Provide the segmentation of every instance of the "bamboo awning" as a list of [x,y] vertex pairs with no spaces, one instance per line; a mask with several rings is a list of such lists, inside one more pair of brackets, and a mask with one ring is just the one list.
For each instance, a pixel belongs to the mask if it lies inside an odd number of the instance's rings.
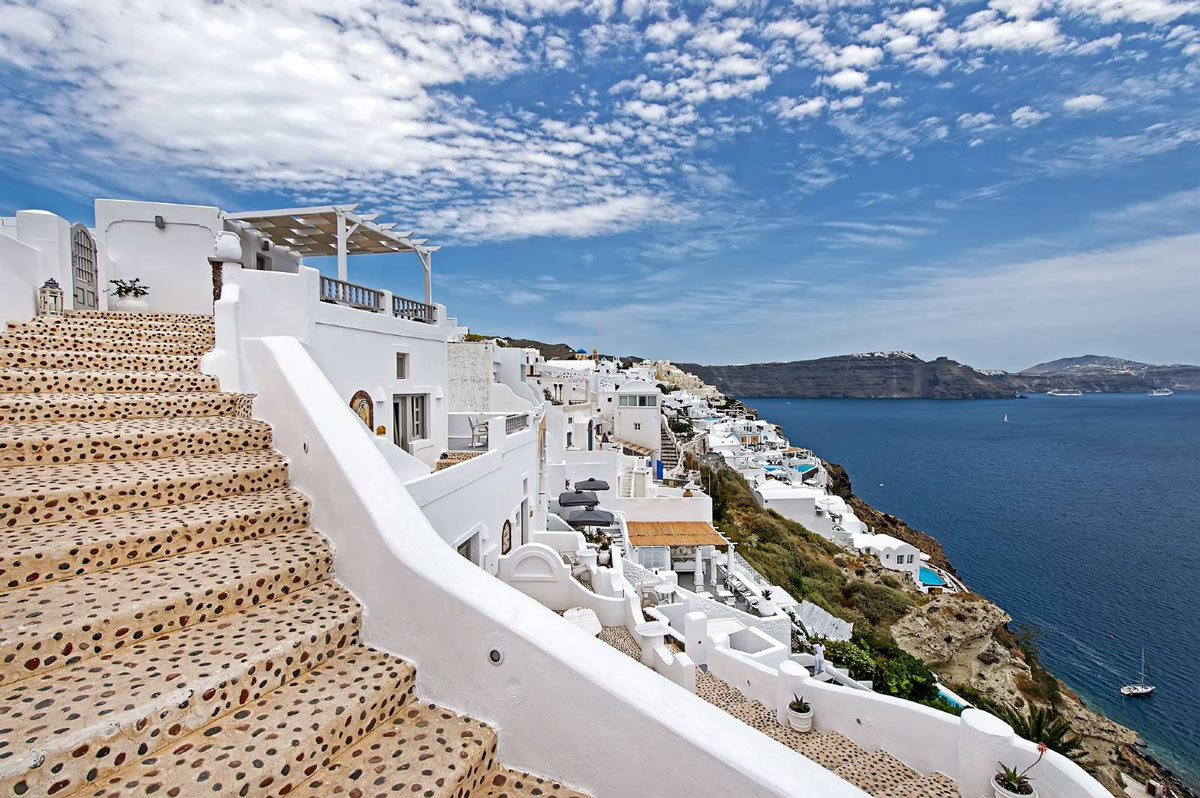
[[694,546],[711,545],[724,549],[729,544],[709,523],[701,521],[628,521],[627,526],[630,543],[633,547],[656,546]]
[[649,456],[653,454],[653,450],[647,447],[635,444],[615,437],[611,439],[612,443],[616,444],[630,451],[636,455],[645,456]]

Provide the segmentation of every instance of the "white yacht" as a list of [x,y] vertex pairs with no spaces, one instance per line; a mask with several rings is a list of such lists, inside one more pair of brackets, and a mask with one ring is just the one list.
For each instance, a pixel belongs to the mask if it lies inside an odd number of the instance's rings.
[[1150,695],[1156,690],[1156,686],[1146,683],[1146,674],[1145,653],[1143,647],[1142,652],[1142,668],[1137,682],[1121,687],[1120,692],[1127,697],[1145,697]]
[[1174,395],[1174,391],[1169,388],[1155,388],[1148,391],[1148,396],[1170,396]]
[[1048,395],[1062,397],[1075,397],[1083,395],[1082,391],[1077,389],[1055,389],[1048,392]]

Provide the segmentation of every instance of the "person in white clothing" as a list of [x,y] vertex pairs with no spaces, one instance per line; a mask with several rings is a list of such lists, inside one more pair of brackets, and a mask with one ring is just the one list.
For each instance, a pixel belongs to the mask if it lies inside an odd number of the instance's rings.
[[820,641],[814,644],[815,661],[814,670],[814,675],[822,673],[824,665],[825,646]]

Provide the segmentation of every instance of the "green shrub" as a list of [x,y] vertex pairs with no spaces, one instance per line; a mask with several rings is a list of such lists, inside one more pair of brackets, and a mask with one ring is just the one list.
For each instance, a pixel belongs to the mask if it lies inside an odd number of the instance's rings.
[[856,680],[868,680],[874,677],[876,662],[871,652],[850,641],[833,641],[826,644],[826,657],[830,662],[848,670],[851,677]]
[[872,624],[889,626],[906,614],[912,605],[911,599],[903,591],[881,584],[877,584],[861,581],[854,581],[845,590],[846,603],[863,613]]

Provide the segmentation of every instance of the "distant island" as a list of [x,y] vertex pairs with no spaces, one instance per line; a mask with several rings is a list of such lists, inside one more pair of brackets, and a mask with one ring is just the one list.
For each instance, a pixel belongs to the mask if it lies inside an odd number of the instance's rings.
[[1085,392],[1141,393],[1157,387],[1177,390],[1200,390],[1200,366],[1182,364],[1158,365],[1105,356],[1087,355],[1044,362],[1018,372],[976,369],[942,356],[927,362],[911,352],[881,351],[842,355],[809,360],[719,366],[682,363],[676,365],[732,396],[776,396],[826,398],[1007,398],[1019,393],[1044,392],[1057,389],[1076,389]]

